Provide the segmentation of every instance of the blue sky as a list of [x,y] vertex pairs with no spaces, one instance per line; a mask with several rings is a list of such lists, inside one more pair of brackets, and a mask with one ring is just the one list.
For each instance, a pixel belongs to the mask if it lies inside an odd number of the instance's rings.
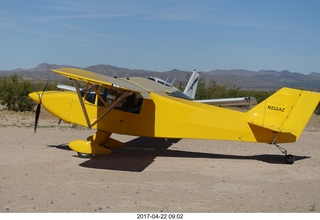
[[314,72],[320,73],[320,1],[316,0],[280,0],[199,0],[195,1],[187,0],[138,0],[134,1],[126,0],[121,1],[95,0],[86,1],[82,0],[0,0],[0,70],[11,70],[17,68],[27,69],[32,68],[43,62],[51,64],[62,64],[86,67],[91,65],[104,64],[133,69],[143,69],[157,71],[167,71],[172,69],[208,71],[218,69],[276,70],[280,71],[285,70],[307,74]]

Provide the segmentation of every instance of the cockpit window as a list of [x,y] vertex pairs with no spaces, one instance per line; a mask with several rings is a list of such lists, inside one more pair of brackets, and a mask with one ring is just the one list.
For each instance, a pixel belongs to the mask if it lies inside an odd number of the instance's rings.
[[108,89],[104,87],[100,86],[99,93],[100,97],[98,99],[98,105],[101,106],[107,106],[109,105],[105,102],[107,101]]
[[137,114],[140,113],[141,108],[142,106],[143,100],[142,96],[138,93],[132,93],[132,94],[126,97],[124,101],[125,102],[122,102],[120,106],[115,108],[115,109],[123,111]]
[[[81,89],[80,92],[83,98],[83,96],[86,95],[85,98],[85,100],[93,104],[95,103],[96,95],[95,89],[94,91],[92,88],[89,88],[87,93],[85,94],[86,90],[87,89]],[[97,85],[94,86],[96,90],[97,86]]]
[[[83,98],[85,95],[85,100],[93,104],[97,104],[98,106],[107,107],[107,108],[111,106],[114,102],[118,100],[119,97],[123,96],[124,92],[115,90],[111,88],[109,89],[103,86],[94,85],[94,86],[89,88],[87,92],[86,93],[86,89],[79,90]],[[130,96],[126,97],[123,101],[119,102],[116,106],[113,106],[114,108],[115,109],[124,111],[137,114],[140,113],[140,108],[141,110],[143,100],[142,96],[138,93],[132,93]],[[96,92],[97,90],[98,94]]]
[[171,87],[175,87],[173,85],[164,80],[154,77],[150,77],[152,76],[148,77],[147,78],[147,79],[158,82],[159,83],[166,86]]
[[153,81],[157,81],[152,77],[148,77],[146,78]]

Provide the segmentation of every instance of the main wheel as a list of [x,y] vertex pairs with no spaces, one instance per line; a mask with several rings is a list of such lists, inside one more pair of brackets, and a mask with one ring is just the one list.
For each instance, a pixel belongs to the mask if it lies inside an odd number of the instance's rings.
[[81,158],[89,158],[93,157],[93,154],[90,154],[77,152],[78,156]]
[[289,164],[293,164],[295,160],[295,159],[294,155],[289,154],[291,155],[286,155],[286,162]]

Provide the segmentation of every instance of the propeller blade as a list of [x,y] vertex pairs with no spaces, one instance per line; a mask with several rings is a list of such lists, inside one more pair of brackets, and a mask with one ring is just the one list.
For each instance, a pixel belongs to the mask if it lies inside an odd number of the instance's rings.
[[41,99],[44,92],[45,92],[47,87],[50,80],[50,76],[49,79],[48,79],[44,88],[42,92]]
[[37,126],[40,114],[41,109],[42,99],[44,92],[45,92],[50,80],[51,76],[52,75],[50,75],[46,83],[46,85],[45,85],[41,95],[38,92],[39,98],[40,100],[38,105],[37,105],[35,118],[34,133],[36,133]]
[[39,118],[41,108],[41,104],[38,104],[37,106],[35,118],[34,133],[36,133],[37,126]]

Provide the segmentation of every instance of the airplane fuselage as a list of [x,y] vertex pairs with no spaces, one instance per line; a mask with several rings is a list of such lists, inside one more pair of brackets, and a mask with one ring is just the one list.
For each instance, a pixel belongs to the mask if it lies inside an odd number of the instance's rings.
[[[116,107],[111,109],[107,114],[101,117],[108,109],[108,108],[100,104],[97,96],[94,101],[88,101],[84,99],[84,104],[89,120],[89,125],[84,115],[80,102],[76,92],[66,91],[49,91],[43,93],[42,100],[42,105],[47,111],[66,122],[92,128],[105,132],[150,137],[178,138],[213,139],[255,142],[261,142],[270,143],[274,135],[274,132],[260,128],[262,135],[257,135],[252,132],[253,127],[247,121],[249,115],[243,112],[236,111],[187,100],[166,95],[167,97],[153,93],[149,94],[150,98],[144,98],[139,112],[132,113]],[[289,142],[296,141],[294,136],[286,136],[284,141]],[[250,117],[259,119],[259,113],[251,112]],[[98,119],[99,123],[95,123]]]

